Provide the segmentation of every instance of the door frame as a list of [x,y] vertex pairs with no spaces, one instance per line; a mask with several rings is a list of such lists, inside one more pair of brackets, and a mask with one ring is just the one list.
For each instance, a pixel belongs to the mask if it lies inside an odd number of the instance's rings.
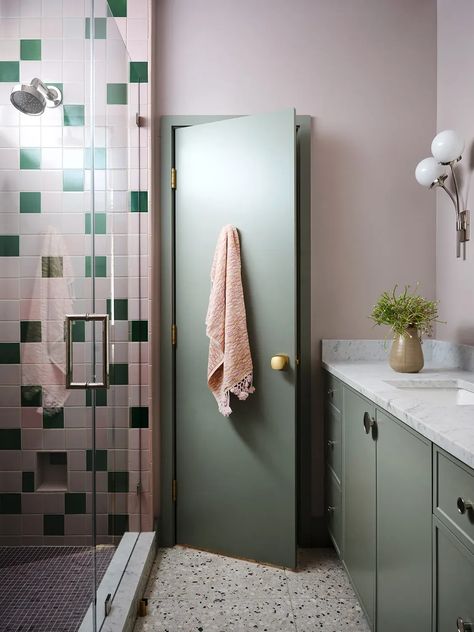
[[[184,127],[234,118],[241,115],[167,115],[160,118],[160,216],[159,220],[160,282],[160,340],[159,401],[160,445],[158,473],[160,494],[158,528],[160,546],[172,546],[176,544],[176,507],[174,496],[176,490],[175,475],[176,468],[175,397],[175,348],[172,335],[175,307],[175,281],[174,277],[175,257],[175,192],[171,184],[171,172],[175,162],[175,130]],[[296,116],[297,136],[297,233],[299,239],[297,265],[297,285],[298,291],[297,320],[298,324],[297,347],[300,363],[297,384],[297,537],[299,545],[311,542],[311,505],[310,488],[311,442],[310,405],[310,343],[310,290],[311,284],[310,245],[311,206],[310,202],[311,166],[310,160],[311,116]]]

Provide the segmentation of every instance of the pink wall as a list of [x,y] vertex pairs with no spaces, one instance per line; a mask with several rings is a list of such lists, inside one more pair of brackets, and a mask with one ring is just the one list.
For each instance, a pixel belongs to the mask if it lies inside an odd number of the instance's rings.
[[[474,67],[474,43],[472,29],[474,22],[474,3],[470,0],[438,0],[438,52],[437,127],[439,131],[449,128],[459,131],[466,140],[466,148],[463,159],[459,166],[462,177],[462,195],[466,208],[473,208],[474,132],[474,86],[472,78]],[[450,200],[439,190],[437,196],[436,289],[440,305],[441,319],[447,321],[447,325],[439,324],[436,337],[468,344],[474,344],[474,240],[467,244],[466,260],[457,260],[455,256],[453,209]]]
[[[378,338],[382,332],[373,329],[367,316],[379,292],[396,284],[421,282],[425,294],[433,298],[435,287],[435,199],[417,184],[412,173],[417,161],[426,154],[427,141],[433,137],[436,121],[436,0],[239,0],[160,0],[157,6],[157,46],[156,75],[158,114],[247,114],[294,106],[298,113],[314,116],[312,152],[312,345],[315,393],[319,382],[319,351],[321,338]],[[313,514],[322,514],[322,427],[319,402],[314,402]]]

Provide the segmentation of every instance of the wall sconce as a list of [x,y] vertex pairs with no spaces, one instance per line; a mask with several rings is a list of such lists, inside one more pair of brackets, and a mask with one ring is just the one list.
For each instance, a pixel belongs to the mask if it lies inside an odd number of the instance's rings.
[[[431,146],[432,156],[419,162],[415,171],[415,176],[419,184],[428,188],[439,187],[447,193],[453,203],[456,214],[456,252],[458,259],[461,254],[461,244],[469,241],[470,235],[469,211],[461,208],[460,203],[459,192],[455,169],[455,164],[461,160],[464,149],[464,141],[454,130],[446,130],[441,132],[434,138]],[[452,177],[453,192],[448,189],[445,183],[449,176],[447,172],[448,166]]]

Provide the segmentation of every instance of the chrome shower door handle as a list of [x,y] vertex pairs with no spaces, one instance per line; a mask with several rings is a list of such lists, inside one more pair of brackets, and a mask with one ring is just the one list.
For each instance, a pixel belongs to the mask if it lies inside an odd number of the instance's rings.
[[[108,314],[71,314],[65,316],[66,332],[66,389],[109,388],[110,383],[109,374],[109,318]],[[93,321],[102,322],[102,381],[86,382],[73,382],[73,346],[72,325],[74,321],[82,321],[88,322]]]

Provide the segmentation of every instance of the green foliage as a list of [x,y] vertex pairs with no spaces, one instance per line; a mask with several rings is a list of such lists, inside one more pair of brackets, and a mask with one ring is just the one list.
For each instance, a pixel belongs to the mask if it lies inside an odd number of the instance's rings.
[[396,293],[398,285],[396,285],[391,293],[385,292],[382,294],[373,308],[370,318],[374,321],[376,325],[389,325],[396,335],[406,335],[408,327],[415,327],[418,331],[420,338],[424,335],[431,336],[434,322],[440,322],[438,319],[438,302],[425,299],[417,293],[418,283],[413,293],[409,292],[411,286],[405,286],[404,291],[397,295]]

